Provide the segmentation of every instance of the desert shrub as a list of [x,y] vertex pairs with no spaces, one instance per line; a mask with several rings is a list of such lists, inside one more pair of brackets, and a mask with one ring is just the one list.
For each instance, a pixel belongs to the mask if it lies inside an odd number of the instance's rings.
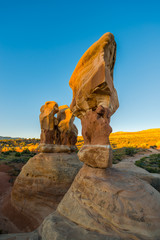
[[10,151],[5,151],[7,152],[2,152],[2,154],[7,155],[11,154],[10,153]]
[[30,154],[30,150],[28,149],[24,149],[22,152],[22,154]]
[[20,152],[16,152],[15,155],[15,157],[20,157],[21,155],[21,153]]
[[115,164],[119,162],[123,159],[123,154],[115,151],[114,149],[113,151],[113,164]]
[[115,164],[121,161],[125,156],[125,148],[120,148],[118,149],[113,149],[113,163]]
[[160,173],[160,154],[153,154],[148,157],[144,157],[137,161],[135,163],[136,166],[141,167],[148,171],[148,172],[155,173]]
[[155,149],[158,147],[155,145],[151,146],[149,147]]
[[138,152],[136,148],[135,148],[129,147],[131,148],[125,148],[125,154],[129,156],[134,156],[134,154],[136,154]]

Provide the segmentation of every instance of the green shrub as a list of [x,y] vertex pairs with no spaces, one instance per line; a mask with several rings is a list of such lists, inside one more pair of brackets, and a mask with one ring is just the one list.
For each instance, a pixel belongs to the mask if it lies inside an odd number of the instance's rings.
[[153,154],[148,157],[144,157],[137,161],[135,163],[136,166],[141,167],[148,171],[148,172],[155,173],[160,173],[160,154]]
[[10,151],[5,151],[7,152],[2,152],[2,154],[7,155],[11,154],[10,153]]
[[21,155],[21,153],[20,152],[16,152],[15,155],[15,157],[20,157]]
[[22,152],[22,154],[30,154],[30,150],[28,149],[24,149]]
[[138,152],[136,148],[126,148],[125,150],[125,154],[129,156],[133,156]]

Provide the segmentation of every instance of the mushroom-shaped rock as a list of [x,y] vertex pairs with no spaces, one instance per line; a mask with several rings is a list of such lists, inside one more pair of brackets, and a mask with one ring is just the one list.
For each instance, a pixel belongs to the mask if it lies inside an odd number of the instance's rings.
[[[112,166],[112,152],[110,146],[109,140],[109,136],[112,130],[109,124],[111,115],[116,111],[119,106],[118,98],[117,93],[114,87],[113,80],[113,72],[116,56],[116,43],[113,34],[109,33],[106,33],[86,51],[79,61],[71,77],[69,84],[73,91],[73,98],[70,107],[74,115],[81,119],[82,127],[82,133],[84,140],[84,146],[80,150],[78,154],[80,160],[88,165],[92,167],[106,168]],[[94,155],[94,158],[91,156]]]

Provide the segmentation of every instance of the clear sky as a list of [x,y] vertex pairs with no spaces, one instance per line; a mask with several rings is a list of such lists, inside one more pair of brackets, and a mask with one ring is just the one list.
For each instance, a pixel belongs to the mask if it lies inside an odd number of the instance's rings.
[[[106,32],[113,32],[117,44],[117,56],[114,74],[114,83],[118,93],[120,106],[116,113],[112,116],[111,125],[114,131],[135,131],[160,127],[160,1],[127,0],[101,1],[87,0],[75,1],[23,0],[0,0],[0,136],[25,137],[39,137],[40,132],[39,119],[40,107],[47,101],[56,101],[60,105],[66,104],[70,105],[72,98],[72,92],[68,83],[74,69],[80,58],[87,49]],[[80,122],[76,121],[77,126],[80,130]]]

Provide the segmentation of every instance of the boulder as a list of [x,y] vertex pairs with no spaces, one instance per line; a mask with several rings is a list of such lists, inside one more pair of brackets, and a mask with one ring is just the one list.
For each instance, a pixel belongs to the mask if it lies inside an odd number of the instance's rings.
[[79,159],[86,164],[92,167],[98,168],[102,168],[111,167],[112,165],[112,150],[110,145],[85,145],[79,150],[78,155]]
[[100,105],[104,107],[109,109],[112,115],[117,109],[119,105],[118,100],[117,93],[114,87],[113,82],[113,71],[116,58],[116,43],[113,34],[109,33],[105,33],[102,37],[91,46],[84,54],[79,61],[70,79],[69,84],[73,91],[73,98],[70,107],[74,115],[80,118],[85,115],[86,111],[90,109],[95,109]]

